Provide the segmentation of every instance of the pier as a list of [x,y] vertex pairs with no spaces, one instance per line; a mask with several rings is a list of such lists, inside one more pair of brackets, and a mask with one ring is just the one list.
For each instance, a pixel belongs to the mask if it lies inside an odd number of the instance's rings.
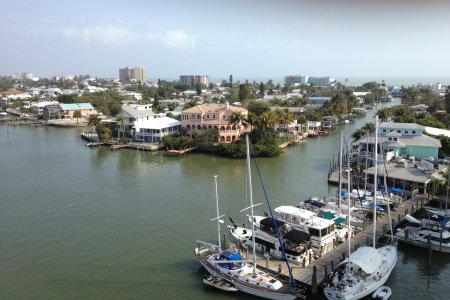
[[178,150],[172,149],[167,150],[167,151],[169,154],[180,155],[188,153],[196,149],[198,147],[189,147],[191,148],[182,149]]
[[[310,258],[311,262],[306,262],[299,265],[290,262],[293,276],[299,283],[305,285],[313,290],[322,285],[326,282],[328,274],[336,269],[340,262],[348,257],[348,242],[346,241],[338,245],[332,250],[317,259]],[[391,215],[394,228],[397,223],[407,214],[411,214],[427,203],[428,201],[427,197],[423,195],[416,195],[410,199],[401,203],[395,210],[391,211]],[[362,246],[373,246],[373,223],[367,223],[364,228],[356,233],[351,239],[351,249],[353,251]],[[282,266],[281,273],[289,278],[289,274],[285,261],[273,258],[268,259],[264,257],[257,257],[257,263],[260,267],[269,269],[274,272],[278,272],[280,264]],[[377,219],[376,232],[377,243],[380,238],[384,238],[390,229],[390,221],[387,213]],[[251,251],[247,251],[246,255],[251,258]]]

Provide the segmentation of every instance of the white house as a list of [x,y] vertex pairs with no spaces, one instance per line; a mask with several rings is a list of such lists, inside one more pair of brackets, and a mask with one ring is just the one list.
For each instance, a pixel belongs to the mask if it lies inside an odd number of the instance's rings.
[[115,117],[124,116],[124,123],[125,131],[129,133],[134,126],[136,122],[140,122],[147,121],[154,118],[156,114],[154,113],[150,104],[146,105],[129,104],[125,104],[121,106],[121,111]]
[[134,140],[138,141],[155,143],[159,143],[161,140],[161,138],[167,135],[177,134],[181,126],[181,122],[177,120],[164,116],[156,116],[148,120],[144,120],[136,122],[134,126],[135,132]]

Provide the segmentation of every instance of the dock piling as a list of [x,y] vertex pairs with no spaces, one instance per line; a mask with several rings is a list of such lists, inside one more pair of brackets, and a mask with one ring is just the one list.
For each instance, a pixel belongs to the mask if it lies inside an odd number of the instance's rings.
[[315,265],[313,266],[312,283],[312,294],[314,298],[317,294],[317,270]]

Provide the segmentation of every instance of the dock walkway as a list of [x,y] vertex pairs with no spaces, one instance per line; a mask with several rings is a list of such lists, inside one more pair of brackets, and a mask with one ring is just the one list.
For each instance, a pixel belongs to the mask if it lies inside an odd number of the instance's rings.
[[[327,275],[325,272],[331,273],[335,269],[342,260],[348,256],[348,243],[344,242],[336,246],[336,248],[317,259],[305,267],[290,263],[294,278],[304,285],[312,286],[313,271],[313,267],[316,267],[317,282],[319,285],[325,281]],[[392,212],[391,210],[391,216],[394,221],[393,226],[408,213],[410,214],[426,203],[427,201],[426,197],[422,195],[417,195],[412,198],[404,202]],[[359,246],[372,245],[373,231],[373,223],[369,223],[366,228],[358,232],[351,240],[351,248],[353,252]],[[389,229],[389,218],[387,213],[378,218],[376,229],[376,235],[377,239],[383,236]],[[270,257],[268,264],[268,268],[273,271],[277,272],[279,265],[282,265],[282,274],[289,276],[287,268],[284,262]],[[265,268],[267,263],[266,258],[260,257],[257,260],[258,265]],[[247,255],[251,258],[251,252]]]

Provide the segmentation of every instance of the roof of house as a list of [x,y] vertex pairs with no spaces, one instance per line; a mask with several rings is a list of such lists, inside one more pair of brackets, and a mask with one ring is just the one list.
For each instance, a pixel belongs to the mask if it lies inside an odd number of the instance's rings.
[[[425,135],[403,135],[398,138],[398,140],[400,143],[406,146],[431,147],[441,148],[442,146],[441,141],[435,138]],[[355,142],[358,144],[366,144],[364,143],[375,144],[375,135],[371,134],[369,137],[365,136]],[[385,135],[386,136],[378,136],[378,143],[382,144],[388,142],[389,137]]]
[[230,105],[227,103],[223,104],[203,104],[197,105],[191,108],[184,110],[183,113],[203,113],[201,114],[210,113],[218,113],[227,111],[227,110],[239,112],[247,112],[247,109],[240,107]]
[[135,122],[134,128],[156,129],[160,129],[181,125],[181,122],[177,120],[167,117],[158,117],[154,118],[150,118],[149,120],[146,120]]
[[94,107],[89,103],[71,103],[69,104],[60,104],[62,110],[79,110],[94,109]]
[[[388,178],[392,178],[396,179],[403,180],[420,183],[426,183],[433,179],[431,174],[428,174],[418,168],[414,167],[412,164],[407,166],[408,167],[399,166],[395,163],[386,163],[384,168],[378,168],[378,175],[384,176],[385,167],[386,169]],[[374,175],[374,169],[375,168],[371,167],[366,170],[367,174]]]
[[10,95],[21,94],[24,92],[17,90],[9,90],[5,91],[1,91],[0,94],[1,95]]
[[[147,109],[136,109],[137,106],[135,105],[122,105],[121,107],[122,111],[123,111],[133,117],[133,118],[150,116],[154,116],[155,114],[152,110],[151,108]],[[121,114],[120,112],[119,115]]]
[[431,127],[426,126],[425,129],[426,133],[434,136],[443,135],[449,137],[450,137],[450,130],[443,129]]
[[414,123],[404,123],[386,122],[381,122],[378,127],[381,129],[389,128],[390,129],[401,129],[420,130],[425,130],[425,127],[421,125]]

